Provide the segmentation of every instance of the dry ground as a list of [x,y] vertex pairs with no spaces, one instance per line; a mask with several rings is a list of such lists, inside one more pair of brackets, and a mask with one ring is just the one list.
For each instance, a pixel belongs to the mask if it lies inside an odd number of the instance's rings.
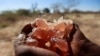
[[[78,24],[81,30],[89,40],[99,45],[100,45],[100,40],[99,42],[100,38],[100,14],[78,14],[80,15],[72,14],[66,15],[68,14],[64,15],[64,18],[72,19],[74,22]],[[0,56],[14,56],[13,43],[14,38],[17,38],[15,37],[19,35],[17,34],[19,34],[21,29],[22,29],[24,25],[30,22],[32,22],[32,20],[34,20],[31,16],[29,20],[29,18],[27,18],[24,20],[20,20],[12,24],[8,27],[1,29],[0,30]],[[62,15],[44,15],[43,17],[49,20],[55,19],[60,17]]]

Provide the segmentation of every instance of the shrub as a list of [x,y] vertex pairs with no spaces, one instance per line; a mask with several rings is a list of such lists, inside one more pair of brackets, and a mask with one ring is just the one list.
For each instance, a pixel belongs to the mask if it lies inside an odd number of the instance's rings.
[[22,15],[21,16],[23,15],[28,16],[30,15],[30,10],[26,9],[20,9],[16,11],[17,16],[18,15]]
[[43,13],[50,13],[50,10],[48,8],[44,8],[43,11]]
[[14,13],[11,11],[3,11],[1,14],[1,16],[5,18],[7,20],[11,21],[15,21],[15,13]]
[[8,26],[7,24],[1,23],[0,26],[0,28],[4,28]]
[[41,14],[41,11],[39,10],[32,12],[32,15],[37,15]]

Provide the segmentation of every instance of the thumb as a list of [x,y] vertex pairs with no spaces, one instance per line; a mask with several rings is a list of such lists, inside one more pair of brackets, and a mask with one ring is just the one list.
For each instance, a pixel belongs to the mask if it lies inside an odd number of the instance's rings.
[[81,48],[85,42],[85,41],[89,41],[87,40],[86,39],[86,38],[84,34],[82,33],[77,24],[72,25],[74,26],[72,32],[70,34],[70,38],[72,51],[74,56],[79,56],[80,52],[81,52]]
[[60,56],[54,52],[44,49],[36,47],[31,47],[23,45],[18,46],[15,50],[15,55],[18,56]]

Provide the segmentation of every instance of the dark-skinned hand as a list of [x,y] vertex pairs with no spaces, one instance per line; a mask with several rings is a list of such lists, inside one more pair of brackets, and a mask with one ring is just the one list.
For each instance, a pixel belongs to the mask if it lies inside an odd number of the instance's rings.
[[[69,50],[69,56],[100,56],[100,46],[97,45],[88,40],[85,36],[80,30],[78,25],[77,24],[73,24],[73,28],[69,35],[70,36],[66,38],[66,42],[68,42]],[[15,56],[60,56],[58,54],[52,51],[45,49],[37,47],[32,47],[25,45],[19,41],[22,41],[22,37],[21,39],[20,36],[14,41]],[[20,35],[22,36],[27,36],[32,30],[31,24],[27,24],[27,26],[26,24],[22,30]]]

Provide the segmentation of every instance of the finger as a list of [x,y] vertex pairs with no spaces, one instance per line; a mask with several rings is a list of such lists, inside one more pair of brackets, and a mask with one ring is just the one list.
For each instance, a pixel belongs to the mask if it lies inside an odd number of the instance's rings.
[[[75,47],[72,48],[75,50],[74,53],[76,52],[81,54],[78,55],[82,56],[80,55],[85,56],[100,56],[100,46],[95,44],[96,43],[91,42],[88,38],[87,40],[87,36],[86,38],[85,35],[80,31],[79,27],[76,26],[76,30],[77,30],[73,37],[73,42],[75,42],[71,45]],[[77,44],[76,45],[76,43],[77,43]]]
[[20,45],[24,45],[26,43],[25,38],[26,38],[25,34],[21,33],[23,34],[19,34],[18,37],[17,36],[14,40],[14,48],[15,48]]
[[69,36],[71,42],[71,46],[73,55],[75,56],[79,56],[81,49],[82,45],[86,42],[84,41],[89,41],[87,40],[86,39],[86,38],[82,32],[80,30],[77,24],[73,24],[73,28],[70,34],[70,38]]
[[22,29],[21,32],[18,36],[14,41],[14,47],[18,46],[22,44],[24,44],[24,42],[28,34],[32,31],[32,27],[31,24],[29,24],[25,25]]
[[21,31],[21,33],[24,33],[26,35],[30,33],[31,31],[32,33],[32,28],[31,24],[26,24],[28,25],[25,25]]
[[80,27],[76,24],[75,23],[72,31],[70,34],[70,38],[71,36],[72,40],[76,41],[86,39],[85,35],[83,34],[79,28]]
[[54,52],[44,49],[36,47],[30,47],[21,45],[19,46],[15,49],[15,55],[18,56],[60,56]]

